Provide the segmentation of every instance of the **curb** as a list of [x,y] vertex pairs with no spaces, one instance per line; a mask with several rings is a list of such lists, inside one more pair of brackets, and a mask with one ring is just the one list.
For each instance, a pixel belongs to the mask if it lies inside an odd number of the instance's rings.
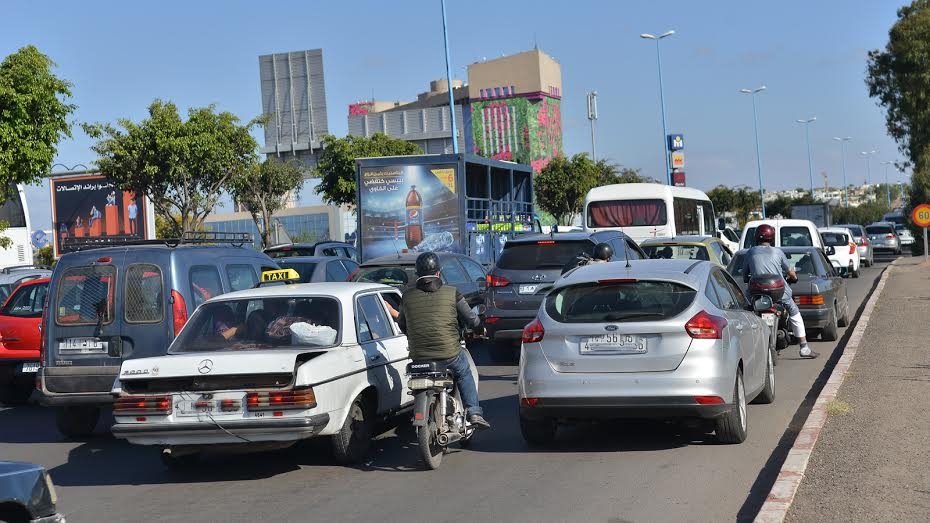
[[816,400],[807,418],[786,458],[766,499],[754,520],[755,523],[782,523],[786,517],[805,473],[812,452],[827,419],[827,405],[835,399],[856,354],[860,342],[868,326],[871,314],[893,269],[897,263],[897,259],[885,270],[863,310],[841,356]]

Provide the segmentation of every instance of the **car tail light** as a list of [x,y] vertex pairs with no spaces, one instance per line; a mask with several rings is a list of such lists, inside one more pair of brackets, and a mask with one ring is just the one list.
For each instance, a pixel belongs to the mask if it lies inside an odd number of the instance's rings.
[[220,410],[226,412],[236,412],[240,410],[241,406],[241,401],[236,399],[224,399],[220,401]]
[[705,311],[701,311],[693,317],[686,323],[685,328],[688,334],[695,339],[721,339],[723,329],[727,326],[727,322],[724,318],[712,315]]
[[857,248],[855,243],[851,242],[849,242],[849,254],[853,254],[855,253]]
[[694,398],[695,402],[701,405],[707,405],[724,404],[725,402],[722,397],[716,396],[695,396]]
[[501,318],[499,317],[493,316],[489,316],[491,317],[487,317],[484,319],[484,323],[487,324],[492,325],[497,323]]
[[307,409],[315,407],[317,404],[314,392],[312,388],[302,388],[289,390],[261,392],[249,392],[246,396],[246,406],[249,411],[281,410],[294,409]]
[[886,236],[886,239],[892,239],[896,236],[892,233],[888,233]]
[[533,397],[526,397],[520,399],[520,405],[524,407],[534,407],[539,403],[539,398]]
[[486,279],[487,287],[504,287],[509,285],[510,281],[503,277],[498,276],[490,274],[487,274]]
[[177,336],[187,321],[187,310],[185,301],[182,295],[176,290],[171,290],[172,304],[172,312],[174,335]]
[[545,330],[538,318],[536,318],[523,329],[522,338],[522,343],[534,343],[539,342],[544,338]]
[[795,303],[799,305],[823,305],[825,301],[823,295],[805,295],[794,297]]
[[536,242],[539,245],[551,245],[555,244],[555,241],[553,240],[541,240]]
[[355,276],[360,272],[360,268],[356,268],[346,279],[345,281],[348,282],[352,282]]
[[113,410],[115,415],[138,415],[167,414],[171,412],[172,408],[172,402],[170,396],[124,396],[116,399],[113,405]]

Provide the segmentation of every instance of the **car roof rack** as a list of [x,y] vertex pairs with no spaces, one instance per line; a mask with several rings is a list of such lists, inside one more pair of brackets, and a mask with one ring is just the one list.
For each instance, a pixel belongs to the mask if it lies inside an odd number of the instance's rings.
[[51,267],[43,265],[25,264],[23,265],[17,265],[4,267],[0,269],[0,273],[5,274],[11,274],[12,272],[16,272],[34,270],[51,270]]
[[143,239],[133,236],[104,236],[100,237],[64,238],[62,242],[62,251],[68,252],[118,246],[141,245],[163,245],[172,248],[182,245],[198,244],[203,245],[229,244],[238,247],[253,243],[252,233],[241,232],[188,231],[178,238],[152,239]]

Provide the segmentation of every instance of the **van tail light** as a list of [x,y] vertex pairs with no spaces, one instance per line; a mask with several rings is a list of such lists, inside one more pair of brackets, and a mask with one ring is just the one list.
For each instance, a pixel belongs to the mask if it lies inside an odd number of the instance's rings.
[[701,311],[689,320],[685,325],[685,329],[690,336],[695,339],[721,339],[723,329],[727,326],[727,322],[724,318],[712,315],[705,311]]
[[250,411],[271,411],[294,409],[307,409],[315,407],[317,404],[314,392],[312,388],[301,388],[288,390],[260,392],[249,392],[246,396],[246,408]]
[[849,254],[853,254],[855,253],[857,248],[855,243],[851,242],[849,242]]
[[113,411],[115,415],[165,415],[171,412],[172,408],[172,402],[170,396],[143,396],[124,396],[117,398],[113,405]]
[[539,342],[544,338],[545,330],[538,318],[536,318],[524,328],[522,334],[522,343],[534,343]]
[[809,295],[795,296],[794,299],[795,303],[799,305],[822,305],[825,303],[824,296],[818,294],[816,295]]
[[172,314],[174,335],[177,336],[187,321],[187,310],[185,301],[182,295],[176,290],[171,290],[172,304]]
[[486,279],[487,287],[505,287],[509,285],[510,281],[503,277],[487,274]]

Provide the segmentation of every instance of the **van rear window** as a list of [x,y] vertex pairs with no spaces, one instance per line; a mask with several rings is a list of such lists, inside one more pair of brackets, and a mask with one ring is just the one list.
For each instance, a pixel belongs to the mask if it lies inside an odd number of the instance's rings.
[[590,227],[616,227],[639,226],[661,226],[667,224],[667,217],[666,202],[661,199],[638,199],[636,200],[623,200],[591,202],[588,207],[588,223]]
[[562,288],[547,296],[545,305],[547,314],[557,322],[564,323],[639,322],[650,321],[659,321],[676,316],[688,308],[695,299],[696,291],[682,284],[664,281],[640,281],[633,281],[603,284],[595,282]]
[[113,299],[114,295],[113,286],[116,275],[116,268],[111,265],[95,265],[93,266],[73,267],[65,270],[60,277],[54,306],[56,323],[60,325],[87,325],[108,324],[113,321],[114,313]]
[[136,323],[160,323],[164,317],[164,294],[162,272],[159,266],[152,264],[131,264],[126,270],[126,284],[124,290],[125,316],[127,322]]
[[786,226],[780,228],[780,237],[781,235],[780,245],[785,247],[790,246],[813,246],[814,244],[810,229],[802,226]]

